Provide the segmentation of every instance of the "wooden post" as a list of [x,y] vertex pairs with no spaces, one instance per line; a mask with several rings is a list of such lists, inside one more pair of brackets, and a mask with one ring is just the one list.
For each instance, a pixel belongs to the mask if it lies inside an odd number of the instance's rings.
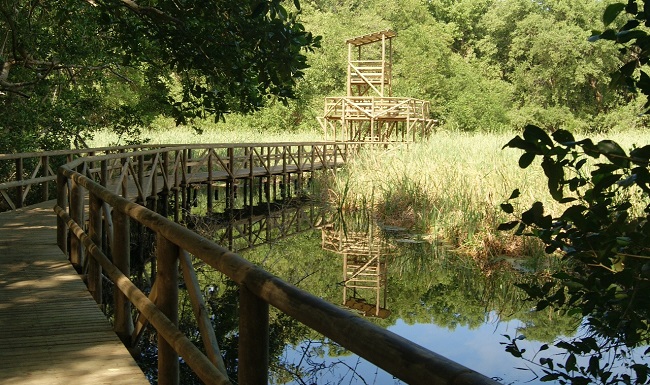
[[283,146],[282,161],[282,183],[284,187],[283,189],[281,185],[281,193],[282,197],[280,197],[284,200],[288,195],[287,191],[289,182],[287,174],[287,145]]
[[[108,249],[108,236],[107,232],[110,231],[110,212],[103,211],[104,215],[105,224],[102,228],[101,239],[102,246],[102,250],[106,253]],[[103,159],[100,163],[100,183],[103,187],[107,187],[109,175],[108,170],[108,161]],[[108,210],[107,208],[104,210]]]
[[[60,170],[57,174],[57,205],[67,212],[68,204],[68,196],[67,179]],[[58,245],[62,252],[66,255],[68,254],[68,229],[63,219],[57,216],[57,241]]]
[[270,170],[271,170],[271,152],[272,152],[270,147],[267,147],[266,162],[267,167],[266,186],[265,184],[266,192],[265,190],[266,195],[266,199],[267,203],[271,203],[271,184],[273,180],[273,177]]
[[269,342],[269,305],[263,300],[256,296],[245,286],[240,286],[239,332],[238,377],[238,384],[257,385],[268,385]]
[[[47,178],[49,171],[49,156],[45,155],[41,157],[41,162],[43,170],[42,175]],[[49,182],[45,181],[43,184],[42,199],[44,202],[49,200]]]
[[299,194],[303,187],[303,145],[298,145],[298,170],[297,181],[296,190]]
[[144,189],[144,156],[142,155],[138,155],[137,157],[138,167],[137,174],[138,182],[141,187],[142,191],[142,196],[138,196],[136,200],[136,202],[142,205],[146,205],[146,198],[144,195],[146,192],[142,189]]
[[[185,205],[185,210],[186,210],[184,214],[186,217],[190,214],[192,205],[192,187],[190,182],[186,180],[185,188],[186,190],[185,194],[186,198]],[[186,155],[185,159],[186,173],[190,176],[192,172],[192,168],[191,164],[193,153],[192,149],[186,149]]]
[[249,205],[252,209],[253,206],[254,198],[254,163],[254,150],[253,146],[248,148],[249,154],[249,193],[248,195]]
[[227,183],[227,193],[226,208],[230,209],[234,208],[235,193],[234,176],[235,169],[234,162],[234,151],[233,147],[228,147],[227,151],[228,159],[228,170],[229,168]]
[[[92,242],[101,250],[102,248],[102,200],[93,194],[89,194],[89,236]],[[88,262],[88,290],[98,304],[102,304],[102,269],[98,262],[90,255]]]
[[207,159],[208,167],[207,193],[207,212],[212,214],[213,208],[213,164],[212,149],[208,149],[208,161]]
[[[21,182],[23,179],[23,159],[24,158],[20,157],[16,159],[16,181]],[[20,185],[16,187],[16,191],[17,196],[16,207],[18,208],[22,208],[24,204],[24,200],[23,196],[24,192],[24,186]]]
[[161,191],[161,201],[162,199],[161,208],[161,215],[167,218],[169,214],[169,152],[164,152],[161,154],[162,158],[162,168],[161,172],[164,177],[164,185]]
[[102,160],[100,163],[100,184],[104,187],[106,187],[108,182],[108,167],[107,160]]
[[190,167],[187,167],[188,159],[188,154],[187,149],[182,150],[181,167],[181,182],[179,188],[180,188],[181,200],[180,207],[183,220],[186,218],[186,211],[188,208],[188,198],[187,179],[187,171]]
[[[157,235],[157,260],[158,270],[156,279],[157,295],[157,306],[161,311],[174,325],[178,325],[178,262],[179,250],[178,246],[165,238],[159,232]],[[179,385],[179,365],[178,354],[168,342],[159,334],[158,337],[158,385]]]
[[151,167],[150,171],[151,185],[151,189],[148,193],[147,200],[147,204],[149,209],[155,212],[158,212],[157,206],[158,200],[158,190],[157,185],[158,181],[157,174],[155,167],[157,167],[155,163],[156,161],[154,157],[154,162]]
[[[70,194],[70,216],[78,225],[83,226],[83,215],[84,197],[82,189],[73,179]],[[83,249],[80,240],[73,234],[70,240],[70,263],[80,272],[83,266]]]
[[[130,220],[127,215],[117,210],[113,210],[113,219],[114,223],[112,251],[113,263],[126,277],[130,277]],[[114,290],[115,312],[115,319],[114,328],[117,335],[127,347],[132,347],[131,336],[134,330],[134,326],[131,314],[131,305],[127,298],[115,284]]]

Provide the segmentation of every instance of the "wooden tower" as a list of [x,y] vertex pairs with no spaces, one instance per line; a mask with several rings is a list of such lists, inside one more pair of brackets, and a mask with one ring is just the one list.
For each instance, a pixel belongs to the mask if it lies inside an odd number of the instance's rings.
[[412,98],[392,97],[392,39],[397,36],[392,30],[383,31],[348,39],[347,92],[346,97],[326,97],[324,116],[318,119],[323,129],[326,140],[345,141],[376,141],[380,142],[397,141],[414,141],[428,136],[436,121],[430,118],[429,102]]
[[387,283],[387,258],[393,254],[393,246],[379,234],[375,223],[363,222],[344,226],[340,223],[329,223],[322,227],[322,249],[341,255],[343,259],[342,285],[343,289],[343,305],[364,315],[385,318],[392,312],[386,309]]

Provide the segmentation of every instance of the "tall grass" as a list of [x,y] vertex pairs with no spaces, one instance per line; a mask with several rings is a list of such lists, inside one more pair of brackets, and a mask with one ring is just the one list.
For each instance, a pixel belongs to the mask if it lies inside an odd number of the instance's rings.
[[284,131],[262,131],[244,123],[240,116],[233,116],[228,118],[226,122],[215,123],[206,121],[195,127],[185,126],[176,126],[172,119],[160,117],[156,119],[150,127],[141,130],[140,138],[120,136],[110,129],[97,132],[87,141],[88,147],[99,147],[125,144],[129,140],[138,140],[145,143],[156,144],[183,144],[206,143],[251,143],[274,142],[285,142],[289,141],[296,142],[319,141],[323,140],[321,129],[288,132]]
[[[499,205],[507,199],[515,188],[520,188],[521,196],[517,201],[516,212],[526,210],[534,201],[541,201],[549,212],[559,214],[564,208],[548,195],[547,181],[538,162],[524,171],[517,165],[521,151],[502,148],[515,134],[497,134],[450,132],[438,132],[426,142],[400,145],[387,151],[383,149],[366,149],[355,158],[345,172],[337,174],[339,181],[330,187],[345,186],[346,190],[333,191],[333,196],[344,196],[345,208],[352,209],[372,201],[379,221],[386,225],[406,227],[426,238],[445,243],[479,257],[484,257],[541,252],[532,241],[516,237],[496,231],[498,224],[511,219],[501,212]],[[629,150],[635,143],[640,146],[649,142],[650,135],[641,131],[607,135]]]
[[[519,150],[501,149],[515,134],[475,133],[442,131],[435,134],[426,142],[395,145],[387,150],[382,147],[364,149],[351,162],[346,170],[325,181],[328,197],[335,206],[348,210],[363,207],[373,207],[378,220],[385,225],[404,227],[432,241],[445,243],[481,258],[513,254],[532,255],[540,252],[538,245],[531,241],[496,231],[498,224],[510,220],[500,209],[499,205],[507,199],[515,188],[520,188],[521,196],[515,203],[515,211],[520,213],[536,201],[541,201],[549,213],[560,214],[563,209],[547,192],[546,179],[538,162],[524,171],[518,167]],[[323,141],[320,130],[289,132],[264,132],[247,126],[236,117],[225,123],[203,123],[200,133],[191,127],[175,126],[171,120],[158,119],[152,129],[144,130],[143,135],[151,144],[288,142],[293,141]],[[641,130],[591,136],[595,141],[607,138],[616,140],[625,150],[650,143],[650,134]],[[94,147],[118,144],[125,139],[107,131],[98,133],[90,144]]]

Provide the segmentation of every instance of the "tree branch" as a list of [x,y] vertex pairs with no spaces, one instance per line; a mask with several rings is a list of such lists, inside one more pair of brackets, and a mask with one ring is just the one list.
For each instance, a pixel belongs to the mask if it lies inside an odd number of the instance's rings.
[[[154,19],[163,22],[168,23],[179,24],[177,25],[183,24],[181,20],[167,14],[156,8],[152,7],[145,7],[138,5],[135,1],[131,0],[118,0],[129,9],[137,14],[149,17],[150,19]],[[91,0],[87,0],[88,2],[93,1]]]

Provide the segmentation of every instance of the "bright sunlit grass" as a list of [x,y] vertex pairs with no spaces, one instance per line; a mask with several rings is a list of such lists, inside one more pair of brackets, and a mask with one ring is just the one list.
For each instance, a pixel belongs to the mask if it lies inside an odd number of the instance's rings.
[[[216,123],[204,122],[198,126],[199,130],[189,126],[176,126],[171,119],[158,118],[150,128],[143,130],[140,139],[149,144],[157,144],[234,143],[291,142],[302,142],[323,141],[321,129],[314,125],[314,130],[308,131],[284,132],[277,131],[271,132],[263,132],[243,124],[239,117],[231,117],[225,122]],[[93,139],[88,141],[89,147],[99,147],[115,145],[123,145],[128,141],[136,138],[121,137],[110,129],[95,133]]]
[[[521,169],[517,163],[522,151],[501,148],[516,134],[498,134],[447,132],[437,132],[425,143],[404,144],[388,150],[367,150],[354,160],[344,173],[339,174],[337,183],[333,184],[334,196],[346,195],[345,199],[338,199],[349,208],[371,204],[375,207],[379,220],[386,224],[410,228],[436,239],[479,255],[485,256],[517,253],[528,246],[521,243],[525,241],[496,231],[498,224],[512,219],[502,212],[499,205],[507,200],[514,189],[519,189],[522,195],[515,202],[515,212],[521,212],[529,208],[534,201],[542,201],[548,213],[560,214],[565,208],[552,199],[548,193],[547,180],[539,164],[540,160],[526,169]],[[650,142],[650,134],[642,131],[629,132],[604,136],[591,136],[595,142],[606,138],[616,140],[624,149],[631,149],[634,145],[641,146]]]
[[[486,257],[525,252],[531,253],[525,239],[498,232],[496,228],[501,223],[513,219],[502,212],[499,205],[507,200],[514,189],[519,189],[522,195],[514,202],[515,212],[525,211],[534,201],[542,201],[547,212],[558,215],[565,209],[548,195],[547,182],[538,160],[525,170],[517,166],[521,151],[501,148],[516,134],[475,133],[441,131],[433,134],[427,142],[396,144],[387,149],[383,147],[367,148],[354,158],[347,169],[328,182],[329,197],[334,204],[348,210],[360,207],[373,207],[381,223],[408,228],[427,238],[452,245],[476,255]],[[142,137],[152,144],[292,142],[323,141],[321,130],[294,132],[264,132],[249,128],[236,118],[224,123],[205,123],[200,133],[190,127],[176,126],[169,120],[158,120],[154,129],[144,130]],[[638,130],[604,135],[588,135],[595,142],[604,139],[614,139],[626,150],[650,143],[650,133]],[[99,147],[124,143],[126,139],[109,132],[97,133],[89,146]],[[582,139],[585,135],[576,135],[576,139]]]

